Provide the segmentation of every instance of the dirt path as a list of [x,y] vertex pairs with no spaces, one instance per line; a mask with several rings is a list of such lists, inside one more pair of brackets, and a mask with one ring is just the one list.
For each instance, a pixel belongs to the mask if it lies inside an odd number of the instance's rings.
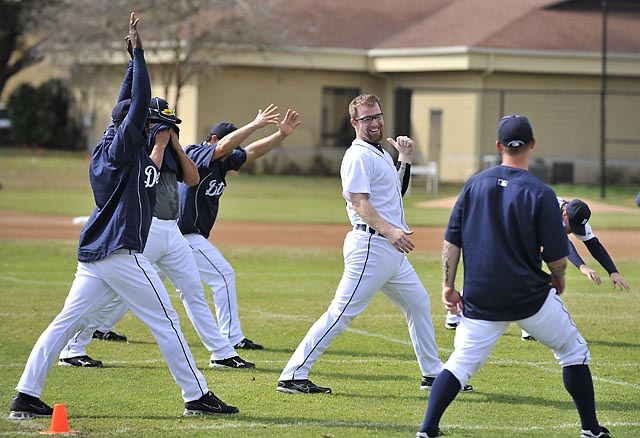
[[[350,229],[347,225],[326,225],[290,224],[255,222],[237,222],[221,221],[216,223],[211,238],[214,243],[232,245],[321,247],[341,248],[345,233]],[[56,239],[77,241],[82,227],[82,223],[74,223],[73,218],[64,216],[36,215],[14,212],[0,211],[0,239],[56,240]],[[640,233],[636,231],[604,230],[596,230],[596,235],[605,245],[614,258],[637,258],[640,253]],[[415,227],[412,239],[416,245],[416,250],[441,252],[444,228],[436,227]]]

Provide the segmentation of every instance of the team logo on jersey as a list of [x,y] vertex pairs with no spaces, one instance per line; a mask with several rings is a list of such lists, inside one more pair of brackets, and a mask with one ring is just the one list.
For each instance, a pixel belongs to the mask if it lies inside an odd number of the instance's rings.
[[219,182],[215,180],[211,180],[209,183],[208,189],[205,191],[205,195],[210,196],[221,196],[225,188],[225,185],[223,181]]
[[508,181],[503,179],[498,179],[497,182],[498,185],[502,187],[507,187],[508,183]]
[[160,176],[158,169],[154,166],[149,165],[144,169],[145,179],[144,183],[146,188],[154,187],[158,183]]

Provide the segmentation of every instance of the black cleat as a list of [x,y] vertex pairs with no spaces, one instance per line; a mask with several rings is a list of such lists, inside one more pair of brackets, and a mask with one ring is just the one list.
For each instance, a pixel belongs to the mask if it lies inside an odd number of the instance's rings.
[[9,419],[20,420],[30,418],[39,418],[52,417],[53,409],[38,398],[19,392],[17,396],[13,398],[10,410]]
[[444,325],[447,330],[456,330],[456,329],[459,324],[458,322],[445,322],[445,325]]
[[325,387],[320,387],[316,385],[308,379],[302,379],[300,380],[290,380],[278,381],[277,392],[287,393],[294,394],[315,394],[324,393],[328,394],[332,393],[331,388]]
[[229,358],[220,360],[210,360],[209,367],[217,367],[239,369],[244,369],[255,368],[255,364],[247,361],[243,359],[239,356]]
[[265,348],[260,344],[258,344],[247,338],[245,338],[242,340],[233,347],[236,349],[257,350],[262,350]]
[[213,392],[210,391],[199,399],[194,401],[185,402],[185,409],[183,415],[187,416],[190,415],[204,415],[227,414],[234,414],[240,412],[237,407],[228,405],[218,398]]
[[86,355],[82,356],[73,357],[69,358],[59,359],[58,365],[63,366],[85,367],[92,368],[103,368],[103,363],[100,361],[91,359],[89,356]]
[[[435,377],[429,377],[423,376],[422,378],[420,390],[430,390],[432,386],[435,379]],[[464,387],[459,391],[462,392],[469,392],[473,391],[473,389],[472,385],[464,385]]]
[[537,340],[534,336],[530,335],[525,335],[527,336],[522,336],[521,339],[523,341],[537,341]]
[[103,332],[96,330],[92,336],[94,339],[98,339],[103,340],[115,342],[127,342],[127,336],[119,334],[112,331],[107,332]]

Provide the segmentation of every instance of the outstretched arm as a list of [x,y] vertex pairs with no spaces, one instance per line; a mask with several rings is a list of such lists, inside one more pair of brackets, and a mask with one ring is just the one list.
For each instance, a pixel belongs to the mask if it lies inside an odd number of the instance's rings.
[[211,160],[212,163],[223,156],[229,154],[235,147],[240,146],[242,142],[246,140],[250,135],[258,129],[263,127],[270,123],[277,124],[278,122],[279,113],[277,113],[278,107],[272,104],[271,104],[263,111],[259,108],[258,114],[253,121],[228,134],[217,142],[216,148]]
[[295,130],[302,122],[297,112],[290,109],[288,109],[284,119],[282,122],[278,122],[278,131],[270,135],[248,145],[245,149],[247,155],[246,164],[261,157],[270,151],[275,146],[281,142]]
[[631,285],[619,274],[617,267],[608,253],[597,237],[594,237],[584,242],[585,245],[591,254],[610,275],[611,282],[614,289],[618,286],[622,289],[629,290]]

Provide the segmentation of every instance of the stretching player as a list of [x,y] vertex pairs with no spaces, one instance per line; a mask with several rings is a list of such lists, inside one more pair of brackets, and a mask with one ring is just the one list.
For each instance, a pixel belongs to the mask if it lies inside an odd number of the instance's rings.
[[397,168],[390,154],[382,148],[384,121],[379,98],[371,93],[354,97],[349,106],[350,122],[355,131],[356,138],[346,152],[341,165],[342,188],[348,214],[353,230],[348,233],[344,242],[344,273],[329,308],[310,329],[293,354],[279,377],[276,391],[295,394],[332,393],[330,388],[317,386],[307,377],[315,362],[352,320],[364,310],[380,289],[405,315],[411,339],[423,377],[421,387],[428,388],[442,369],[431,318],[430,301],[427,292],[406,255],[415,248],[409,236],[413,233],[405,221],[402,198],[409,184],[413,147],[413,141],[407,136],[386,139],[400,153]]
[[[589,366],[590,354],[584,339],[571,319],[560,297],[564,290],[568,248],[567,234],[563,227],[555,193],[527,171],[531,152],[535,144],[533,131],[526,116],[511,115],[504,118],[499,122],[497,148],[502,153],[502,165],[490,168],[470,178],[464,187],[453,209],[445,235],[442,257],[443,273],[443,302],[448,310],[455,312],[463,311],[463,316],[456,331],[454,351],[433,384],[424,420],[416,438],[432,438],[440,435],[439,424],[442,416],[462,385],[486,363],[495,344],[512,322],[527,330],[552,350],[562,369],[564,385],[575,403],[582,425],[581,438],[609,438],[608,430],[599,424],[596,415],[594,390]],[[464,266],[464,293],[462,297],[454,286],[461,252]],[[542,270],[543,260],[549,268],[551,275]]]
[[[242,359],[236,352],[227,338],[222,336],[218,326],[205,297],[197,266],[189,244],[180,232],[177,222],[179,215],[179,198],[178,181],[182,181],[187,186],[196,186],[200,181],[197,167],[185,153],[179,142],[177,124],[182,123],[167,102],[163,99],[155,97],[151,101],[148,119],[155,123],[151,124],[148,146],[151,158],[161,170],[158,185],[156,200],[147,243],[143,253],[147,259],[159,269],[178,290],[188,316],[205,347],[211,352],[209,367],[238,368],[255,368],[255,364]],[[88,357],[85,348],[99,321],[93,321],[85,330],[75,335],[61,353],[60,365],[99,367],[103,364]],[[260,114],[265,123],[277,116],[271,112]]]
[[[590,225],[587,223],[591,216],[591,211],[586,203],[579,199],[575,199],[569,202],[561,198],[557,198],[562,214],[563,221],[567,234],[572,234],[586,246],[590,253],[609,274],[613,290],[617,286],[622,290],[629,290],[630,286],[626,279],[620,274],[612,259],[605,248],[593,232]],[[568,258],[589,280],[593,281],[596,285],[600,285],[602,281],[600,276],[596,271],[589,267],[585,263],[578,253],[573,243],[569,240],[569,253]],[[537,340],[523,329],[521,336],[522,340]]]
[[[263,346],[245,337],[242,331],[238,311],[235,276],[233,268],[220,252],[208,239],[219,211],[219,201],[227,185],[225,177],[229,170],[239,170],[242,166],[263,156],[292,133],[301,123],[297,111],[288,110],[282,122],[272,116],[278,108],[270,104],[264,112],[260,110],[255,120],[238,129],[232,123],[224,122],[216,124],[211,130],[207,140],[200,144],[188,146],[185,152],[197,165],[201,182],[196,186],[181,185],[181,212],[178,226],[191,247],[200,275],[200,279],[208,285],[212,291],[220,331],[236,348],[261,350]],[[278,131],[243,148],[238,146],[254,132],[268,124],[277,124]]]
[[173,308],[167,292],[153,267],[142,253],[145,247],[155,201],[159,170],[146,151],[147,119],[151,91],[149,76],[137,28],[138,18],[131,12],[128,39],[131,44],[132,60],[125,76],[116,105],[112,112],[112,122],[107,128],[102,139],[93,151],[90,167],[90,179],[96,206],[80,235],[78,251],[78,265],[76,274],[62,310],[40,336],[31,353],[16,389],[18,393],[11,403],[10,418],[50,417],[54,410],[40,399],[47,376],[58,355],[72,334],[84,328],[103,307],[119,296],[127,305],[151,330],[175,380],[181,388],[185,406],[184,415],[201,414],[230,414],[238,412],[238,408],[226,404],[209,391],[204,377],[197,367],[181,330],[177,314]]

